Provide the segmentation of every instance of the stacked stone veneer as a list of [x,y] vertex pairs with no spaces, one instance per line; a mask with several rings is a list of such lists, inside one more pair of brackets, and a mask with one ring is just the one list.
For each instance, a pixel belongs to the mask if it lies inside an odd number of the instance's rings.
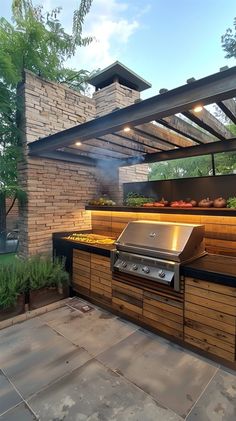
[[[20,255],[25,256],[40,253],[49,253],[52,248],[52,233],[57,232],[91,228],[91,221],[90,212],[83,209],[89,200],[107,192],[115,201],[121,201],[122,193],[122,183],[129,181],[143,181],[147,179],[147,172],[140,166],[130,167],[130,176],[128,169],[111,168],[109,175],[107,168],[97,168],[48,159],[28,157],[26,152],[25,159],[20,166],[20,181],[28,196],[28,201],[20,210]],[[131,104],[139,98],[139,93],[115,83],[99,91],[95,92],[93,98],[89,98],[61,85],[43,80],[30,72],[26,71],[24,84],[19,88],[19,94],[23,100],[23,110],[22,127],[25,150],[27,153],[27,144],[35,140],[71,127],[112,111],[115,108],[120,108]]]

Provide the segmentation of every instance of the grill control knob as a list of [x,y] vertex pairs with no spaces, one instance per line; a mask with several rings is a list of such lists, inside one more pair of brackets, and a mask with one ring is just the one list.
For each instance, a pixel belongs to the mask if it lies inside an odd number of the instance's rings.
[[127,266],[127,262],[126,261],[122,261],[121,264],[121,266],[125,268]]
[[138,269],[138,265],[137,264],[133,264],[132,267],[132,269],[136,271]]
[[150,271],[149,267],[145,266],[142,268],[142,270],[143,272],[148,274]]
[[164,278],[166,274],[165,273],[163,270],[160,270],[158,273],[158,274],[160,278]]

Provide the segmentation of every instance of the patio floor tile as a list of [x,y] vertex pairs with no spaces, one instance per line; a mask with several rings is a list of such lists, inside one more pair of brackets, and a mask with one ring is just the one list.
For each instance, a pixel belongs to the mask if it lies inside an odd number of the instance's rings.
[[193,405],[216,371],[216,367],[208,363],[204,360],[164,339],[141,331],[137,331],[102,354],[98,356],[99,360],[112,369],[117,371],[152,396],[159,402],[171,409],[183,417],[186,416]]
[[187,418],[188,421],[236,421],[236,376],[226,372],[220,369],[215,376],[209,384],[205,391]]
[[52,386],[46,389],[31,399],[29,403],[32,408],[42,421],[56,420],[77,421],[159,421],[181,421],[180,417],[171,411],[160,406],[142,391],[96,361],[92,360],[69,375],[60,380]]
[[4,415],[0,416],[0,421],[34,421],[38,419],[32,413],[26,404],[24,402],[10,410],[6,413]]
[[22,394],[24,398],[38,391],[53,381],[57,379],[88,361],[92,357],[84,350],[79,348],[63,337],[55,332],[49,327],[37,319],[34,319],[16,326],[6,329],[5,334],[0,336],[0,366]]
[[22,399],[20,396],[9,382],[0,369],[0,415],[9,409],[16,405],[22,401]]
[[74,343],[86,349],[90,354],[94,356],[127,337],[137,329],[137,326],[127,323],[108,312],[95,309],[86,313],[66,307],[68,308],[62,308],[41,316],[41,320],[46,322],[50,327],[54,328],[63,335]]

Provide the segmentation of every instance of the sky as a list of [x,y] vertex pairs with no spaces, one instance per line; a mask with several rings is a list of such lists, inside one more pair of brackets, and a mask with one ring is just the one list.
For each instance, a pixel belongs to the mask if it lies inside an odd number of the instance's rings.
[[[142,93],[141,97],[146,98],[157,94],[161,88],[171,89],[185,84],[187,79],[193,77],[197,79],[218,72],[220,68],[227,65],[231,67],[236,65],[236,59],[226,59],[221,46],[221,36],[229,27],[233,28],[233,20],[236,15],[236,0],[107,0],[93,0],[91,10],[85,21],[84,30],[84,35],[91,35],[95,37],[95,41],[88,47],[80,48],[77,53],[67,64],[74,68],[90,70],[102,69],[118,60],[152,84],[151,88]],[[33,4],[42,4],[47,11],[57,6],[62,6],[61,19],[67,31],[71,32],[73,10],[78,6],[79,0],[33,0]],[[0,0],[0,15],[10,19],[11,0]]]

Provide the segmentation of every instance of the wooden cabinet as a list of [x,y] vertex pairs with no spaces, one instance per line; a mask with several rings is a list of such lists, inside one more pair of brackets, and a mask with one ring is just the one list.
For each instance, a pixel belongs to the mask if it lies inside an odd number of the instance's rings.
[[98,298],[101,298],[106,301],[111,302],[112,292],[112,274],[110,268],[110,258],[101,255],[91,254],[91,281],[90,288],[91,294]]
[[87,252],[81,250],[73,249],[73,260],[72,281],[72,285],[73,289],[79,293],[83,294],[84,296],[89,297],[90,293],[91,281],[91,253]]
[[196,347],[222,358],[231,361],[235,361],[235,355],[236,299],[236,288],[221,285],[214,283],[191,278],[186,278],[185,283],[185,297],[184,320],[184,341]]
[[159,331],[178,338],[179,339],[183,339],[183,300],[177,297],[171,296],[165,293],[153,293],[146,291],[144,292],[143,309],[143,321],[149,325],[155,328]]
[[113,308],[138,320],[142,315],[143,309],[143,290],[113,279],[112,284],[112,304]]
[[101,299],[107,301],[111,301],[112,291],[111,285],[112,279],[112,275],[110,269],[110,258],[79,250],[73,248],[73,260],[72,283],[73,289],[86,297],[90,297],[94,296],[94,298]]

